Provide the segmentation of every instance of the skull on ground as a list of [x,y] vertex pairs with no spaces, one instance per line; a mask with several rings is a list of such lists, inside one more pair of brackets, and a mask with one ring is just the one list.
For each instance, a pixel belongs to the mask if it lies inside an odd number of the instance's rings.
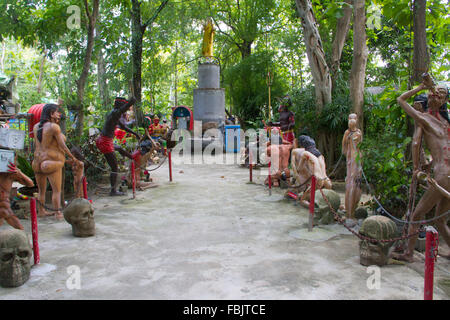
[[87,199],[77,198],[72,201],[64,210],[64,217],[67,222],[72,225],[72,231],[74,236],[79,237],[87,237],[95,235],[95,231],[94,210],[91,204]]

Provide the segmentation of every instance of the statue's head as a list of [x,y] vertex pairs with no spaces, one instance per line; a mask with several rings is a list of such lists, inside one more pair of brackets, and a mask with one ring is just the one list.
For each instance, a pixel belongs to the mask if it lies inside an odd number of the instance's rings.
[[349,129],[353,131],[357,128],[357,124],[358,118],[356,114],[354,113],[350,113],[348,117],[348,125]]
[[158,116],[155,116],[153,120],[156,125],[158,125],[160,120]]
[[125,98],[121,97],[116,97],[114,103],[114,108],[119,108],[128,103],[128,102]]
[[430,90],[428,93],[428,106],[433,109],[435,109],[435,110],[439,108],[447,102],[449,97],[449,92],[447,86],[443,85],[439,85],[435,87],[435,93]]
[[30,260],[32,254],[32,250],[27,235],[24,231],[15,229],[10,229],[0,232],[0,285],[4,287],[18,287],[25,283],[29,279],[31,267]]
[[146,139],[141,142],[140,142],[139,146],[142,155],[146,154],[151,151],[153,146],[151,141],[148,139]]
[[95,231],[94,210],[91,204],[87,199],[77,198],[72,201],[63,211],[65,220],[72,225],[72,231],[74,236],[79,237],[87,237],[95,235]]

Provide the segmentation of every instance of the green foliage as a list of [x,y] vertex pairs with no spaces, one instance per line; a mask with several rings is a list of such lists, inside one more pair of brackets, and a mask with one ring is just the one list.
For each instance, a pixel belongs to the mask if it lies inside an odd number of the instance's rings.
[[[271,63],[272,53],[266,52],[261,52],[253,54],[234,66],[227,69],[224,73],[224,85],[229,87],[229,93],[233,102],[233,113],[238,116],[243,126],[251,125],[249,121],[257,121],[262,119],[266,119],[264,112],[268,107],[268,88],[266,78],[268,67]],[[287,86],[283,79],[274,74],[271,90],[271,105],[276,106],[276,97],[281,97],[285,95]]]
[[32,168],[31,164],[24,156],[18,155],[17,158],[17,167],[27,176],[34,181],[35,181],[35,177],[34,172]]

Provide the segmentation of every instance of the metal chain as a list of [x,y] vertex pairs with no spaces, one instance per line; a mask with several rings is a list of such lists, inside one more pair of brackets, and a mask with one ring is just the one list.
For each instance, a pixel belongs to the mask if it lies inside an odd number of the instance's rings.
[[405,236],[389,239],[376,239],[361,235],[349,227],[345,224],[343,219],[338,215],[324,194],[322,190],[323,189],[319,189],[321,193],[323,198],[333,213],[336,220],[341,224],[348,230],[360,239],[375,243],[379,242],[382,243],[394,242],[407,239],[412,237],[418,235],[420,231],[418,231],[412,234]]

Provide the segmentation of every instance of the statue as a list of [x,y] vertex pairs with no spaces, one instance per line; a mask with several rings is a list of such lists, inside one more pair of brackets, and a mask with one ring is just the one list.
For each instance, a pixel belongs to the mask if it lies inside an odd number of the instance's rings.
[[328,189],[332,189],[332,184],[326,173],[326,166],[324,157],[316,147],[315,142],[310,136],[303,135],[298,138],[298,143],[300,148],[296,148],[292,150],[291,159],[291,164],[293,175],[292,183],[296,183],[303,187],[304,192],[300,199],[300,203],[305,207],[309,207],[310,191],[310,180],[313,175],[316,177],[316,190],[323,188]]
[[209,58],[213,57],[213,47],[214,33],[215,33],[213,24],[211,18],[209,18],[204,26],[203,30],[204,30],[203,40],[202,49],[202,55],[207,58]]
[[64,217],[67,222],[72,225],[72,232],[75,237],[89,237],[95,235],[95,231],[94,210],[89,200],[81,198],[77,198],[72,201],[64,210]]
[[158,116],[154,116],[153,122],[149,127],[148,131],[151,137],[159,142],[160,139],[165,139],[167,138],[167,134],[169,130],[168,126],[159,122],[160,120]]
[[357,128],[357,115],[353,113],[348,116],[348,128],[345,132],[342,141],[342,153],[346,156],[347,168],[347,173],[345,181],[346,185],[345,198],[346,219],[354,219],[354,214],[360,200],[362,192],[361,187],[361,154],[358,145],[362,140],[362,134],[361,130]]
[[72,154],[80,161],[74,161],[70,159],[66,161],[72,167],[73,179],[74,197],[77,198],[83,198],[84,194],[83,193],[83,184],[82,180],[84,175],[84,161],[83,163],[84,158],[81,153],[81,152],[78,147],[72,147],[71,150]]
[[282,136],[284,140],[288,141],[293,144],[295,139],[294,132],[293,130],[295,125],[295,114],[287,109],[292,105],[291,101],[288,96],[280,106],[278,110],[280,114],[279,122],[271,122],[273,121],[268,122],[268,126],[280,126]]
[[8,166],[8,172],[1,172],[0,175],[0,225],[2,225],[4,220],[10,225],[15,228],[22,230],[24,229],[19,220],[14,214],[11,208],[10,199],[10,195],[13,182],[16,181],[28,187],[33,187],[34,185],[33,181],[16,167],[15,164],[10,162]]
[[[153,181],[147,182],[142,181],[142,176],[144,169],[143,169],[152,155],[154,150],[156,149],[155,144],[151,140],[147,139],[139,143],[139,147],[132,155],[132,159],[135,163],[135,176],[136,188],[142,191],[149,188],[158,186],[155,184],[151,182]],[[128,183],[130,187],[131,181],[131,169],[130,171],[130,175]]]
[[[397,237],[397,226],[392,220],[384,216],[376,215],[377,216],[372,216],[364,220],[359,231],[359,234],[366,237],[379,240],[388,240]],[[366,266],[375,265],[382,266],[387,264],[392,246],[394,242],[373,242],[366,240],[359,240],[360,256],[360,264]]]
[[[61,210],[61,196],[62,174],[62,169],[65,163],[65,153],[69,156],[74,163],[78,164],[79,162],[66,146],[65,142],[66,138],[62,133],[59,124],[61,114],[59,110],[59,106],[54,104],[46,104],[43,108],[40,120],[41,121],[34,126],[33,131],[35,139],[35,146],[34,159],[32,163],[32,167],[35,174],[39,194],[38,199],[38,216],[41,217],[54,215],[56,211],[56,218],[60,221],[63,217]],[[52,202],[55,212],[47,212],[43,206],[45,205],[45,198],[47,186],[47,177],[52,187]]]
[[133,97],[128,101],[120,97],[116,97],[114,105],[114,109],[106,115],[106,120],[100,135],[96,140],[96,145],[102,154],[103,153],[111,169],[110,178],[111,189],[110,196],[121,196],[125,193],[116,190],[117,186],[118,165],[116,156],[114,152],[117,151],[126,157],[131,158],[131,155],[121,148],[114,145],[113,141],[115,128],[118,126],[122,129],[136,136],[138,140],[140,140],[140,136],[129,128],[127,126],[124,122],[124,119],[121,115],[128,111],[131,106],[135,103],[136,99]]
[[32,249],[26,233],[22,230],[11,229],[7,230],[2,230],[0,233],[0,286],[9,288],[18,287],[24,284],[30,277],[31,266],[30,259],[32,255]]
[[[321,190],[315,190],[314,207],[313,225],[325,224],[326,225],[335,223],[335,217],[334,212],[337,213],[340,205],[340,195],[334,191],[330,189],[325,189]],[[326,197],[327,201],[323,198],[322,191],[325,197]],[[330,208],[330,204],[333,209]]]
[[[408,115],[412,117],[421,129],[424,139],[433,159],[432,164],[434,176],[434,180],[440,187],[446,191],[450,191],[450,182],[448,177],[450,173],[449,135],[450,131],[448,120],[440,114],[440,108],[448,99],[448,89],[443,86],[434,87],[424,80],[424,82],[417,87],[404,93],[396,99]],[[450,200],[434,186],[431,184],[422,197],[411,215],[411,222],[422,220],[429,211],[436,207],[435,215],[438,216],[443,214],[450,209]],[[414,109],[407,101],[410,98],[424,89],[430,89],[428,93],[428,107],[429,111],[422,113]],[[409,237],[407,248],[404,253],[394,253],[393,257],[397,259],[412,262],[417,235]],[[450,230],[447,225],[448,215],[445,215],[435,221],[436,226],[440,236],[444,239],[448,246],[450,246]],[[420,224],[409,224],[408,235],[416,233]],[[450,254],[445,255],[450,259]],[[416,175],[417,171],[412,174]]]
[[[280,184],[280,179],[285,180],[290,178],[289,164],[290,152],[294,145],[284,140],[278,135],[278,144],[271,144],[270,139],[267,143],[266,156],[270,157],[271,165],[271,173],[272,182],[274,187],[278,187]],[[272,139],[276,139],[277,136],[272,136]],[[268,177],[265,182],[265,184],[268,184]]]

